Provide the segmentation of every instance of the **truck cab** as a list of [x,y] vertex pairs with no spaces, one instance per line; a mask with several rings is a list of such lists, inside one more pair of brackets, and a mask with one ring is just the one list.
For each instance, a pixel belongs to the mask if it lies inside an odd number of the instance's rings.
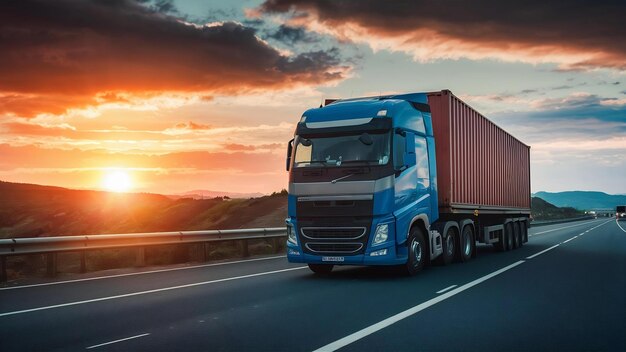
[[286,164],[289,175],[288,216],[286,222],[288,235],[287,256],[290,262],[307,263],[315,273],[329,273],[334,265],[405,265],[409,273],[418,272],[427,260],[442,254],[441,235],[436,231],[430,231],[430,224],[439,219],[438,207],[435,147],[430,109],[426,93],[417,93],[381,97],[340,100],[319,108],[309,109],[302,116],[296,128],[294,138],[289,142]]

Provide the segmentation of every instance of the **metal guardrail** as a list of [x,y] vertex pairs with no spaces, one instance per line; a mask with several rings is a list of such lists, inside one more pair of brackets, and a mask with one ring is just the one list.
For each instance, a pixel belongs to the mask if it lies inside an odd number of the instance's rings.
[[548,225],[557,224],[576,221],[593,219],[593,216],[584,216],[582,217],[563,219],[544,221],[531,221],[530,223],[530,227],[546,226]]
[[[278,228],[265,228],[222,230],[165,232],[123,234],[109,234],[82,236],[70,236],[0,239],[0,282],[7,281],[7,264],[6,260],[7,256],[41,254],[47,254],[47,276],[56,276],[57,268],[57,261],[56,254],[60,252],[68,252],[81,251],[81,272],[86,272],[86,260],[85,251],[104,249],[131,247],[137,247],[136,262],[137,267],[145,265],[145,247],[159,245],[190,244],[204,244],[212,242],[235,241],[242,241],[242,256],[249,257],[248,241],[259,239],[274,239],[274,245],[275,251],[278,247],[277,238],[286,237],[286,227]],[[204,246],[203,259],[207,259],[206,246]]]

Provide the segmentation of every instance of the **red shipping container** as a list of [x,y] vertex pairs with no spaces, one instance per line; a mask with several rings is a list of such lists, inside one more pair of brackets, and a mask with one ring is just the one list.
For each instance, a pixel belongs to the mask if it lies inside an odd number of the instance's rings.
[[482,213],[505,212],[530,214],[530,147],[508,133],[455,96],[447,90],[427,94],[431,111],[436,148],[439,212],[457,212],[477,210]]

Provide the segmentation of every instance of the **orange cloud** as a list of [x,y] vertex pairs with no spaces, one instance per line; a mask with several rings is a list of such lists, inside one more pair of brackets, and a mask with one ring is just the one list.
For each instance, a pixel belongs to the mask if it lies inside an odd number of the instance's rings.
[[286,148],[286,142],[284,145],[279,143],[275,143],[256,145],[246,145],[240,144],[233,143],[229,144],[224,144],[223,146],[224,150],[231,151],[245,151],[270,150],[274,150]]
[[101,150],[82,151],[77,149],[71,150],[50,149],[33,146],[16,147],[0,143],[0,179],[7,181],[58,185],[73,188],[98,188],[103,174],[110,168],[125,169],[132,173],[138,190],[153,192],[180,192],[195,189],[217,189],[234,191],[238,190],[270,192],[284,188],[286,184],[286,174],[283,170],[284,156],[261,150],[210,152],[202,151],[169,153],[158,155],[123,153],[111,153]]

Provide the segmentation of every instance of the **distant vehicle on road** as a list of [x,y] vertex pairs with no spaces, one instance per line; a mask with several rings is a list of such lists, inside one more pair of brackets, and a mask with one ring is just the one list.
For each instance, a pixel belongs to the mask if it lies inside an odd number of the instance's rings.
[[626,206],[624,205],[620,206],[617,206],[616,209],[616,218],[619,220],[626,220]]
[[471,108],[448,90],[435,92],[392,95],[340,100],[327,100],[325,106],[307,110],[297,125],[294,138],[289,142],[286,164],[289,175],[288,217],[286,221],[288,233],[288,261],[308,264],[315,273],[329,273],[335,265],[400,265],[410,274],[418,273],[433,259],[445,264],[455,261],[466,262],[476,255],[475,242],[492,244],[502,251],[514,249],[526,242],[530,211],[530,186],[529,147]]

